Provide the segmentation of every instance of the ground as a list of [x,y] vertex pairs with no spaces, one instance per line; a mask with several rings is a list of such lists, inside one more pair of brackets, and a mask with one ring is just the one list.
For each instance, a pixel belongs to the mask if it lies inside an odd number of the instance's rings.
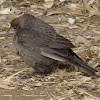
[[[100,46],[100,15],[99,10],[100,12],[99,6],[100,6],[99,2],[82,2],[78,0],[70,0],[66,2],[60,2],[56,0],[51,2],[45,2],[42,0],[23,0],[9,1],[11,0],[6,1],[4,0],[4,1],[1,6],[0,15],[0,69],[0,100],[54,100],[100,100]],[[58,69],[53,73],[49,75],[45,76],[34,76],[30,79],[24,80],[17,78],[21,75],[26,75],[32,72],[33,69],[24,62],[15,52],[13,45],[13,36],[8,36],[10,37],[5,36],[5,34],[8,29],[10,25],[11,20],[19,16],[24,13],[25,12],[26,12],[33,15],[38,18],[46,22],[55,28],[58,34],[59,34],[70,40],[76,47],[72,49],[75,52],[85,61],[92,67],[98,70],[97,76],[90,76],[86,74],[83,73],[85,72],[76,71],[60,70]],[[71,66],[67,64],[68,68]]]

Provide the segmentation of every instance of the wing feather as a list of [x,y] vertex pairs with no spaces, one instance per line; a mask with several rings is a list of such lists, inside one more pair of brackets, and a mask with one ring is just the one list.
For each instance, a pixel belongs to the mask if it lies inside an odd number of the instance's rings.
[[32,47],[34,50],[34,46],[42,48],[42,47],[45,48],[52,48],[63,49],[72,48],[75,46],[71,43],[72,42],[67,39],[57,34],[58,33],[52,34],[43,34],[41,31],[41,33],[35,30],[27,29],[20,29],[20,31],[16,33],[17,35],[16,36],[18,37],[18,41],[24,45],[25,47],[26,45],[28,49],[29,47],[32,51]]

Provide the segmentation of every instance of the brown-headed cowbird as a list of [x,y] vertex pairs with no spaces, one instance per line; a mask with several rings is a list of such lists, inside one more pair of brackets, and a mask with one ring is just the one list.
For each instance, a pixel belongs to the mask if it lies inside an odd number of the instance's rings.
[[54,66],[55,63],[59,62],[66,63],[64,62],[69,62],[73,64],[82,69],[89,74],[94,75],[95,75],[96,70],[91,67],[88,65],[72,51],[71,48],[74,48],[74,45],[67,39],[57,34],[54,28],[48,24],[41,20],[40,20],[29,14],[23,14],[23,15],[13,20],[12,20],[10,29],[8,30],[7,35],[14,33],[14,37],[13,39],[14,45],[16,49],[17,54],[19,54],[23,59],[26,63],[34,68],[34,72],[27,77],[21,77],[24,78],[29,78],[33,75],[37,73],[46,74],[47,74],[53,71],[55,67]]

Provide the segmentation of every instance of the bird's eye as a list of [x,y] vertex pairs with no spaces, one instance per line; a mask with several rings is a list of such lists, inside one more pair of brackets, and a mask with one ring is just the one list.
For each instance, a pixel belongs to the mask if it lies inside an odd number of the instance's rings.
[[16,27],[13,28],[16,29]]

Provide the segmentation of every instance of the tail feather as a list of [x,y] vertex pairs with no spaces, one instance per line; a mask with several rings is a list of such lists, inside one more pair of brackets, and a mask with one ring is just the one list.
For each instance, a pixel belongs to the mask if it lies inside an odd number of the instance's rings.
[[86,72],[92,75],[97,75],[94,73],[98,71],[96,70],[95,69],[91,67],[80,58],[71,50],[68,52],[71,54],[70,58],[67,58],[65,59],[72,63],[76,65],[78,67],[82,69]]

